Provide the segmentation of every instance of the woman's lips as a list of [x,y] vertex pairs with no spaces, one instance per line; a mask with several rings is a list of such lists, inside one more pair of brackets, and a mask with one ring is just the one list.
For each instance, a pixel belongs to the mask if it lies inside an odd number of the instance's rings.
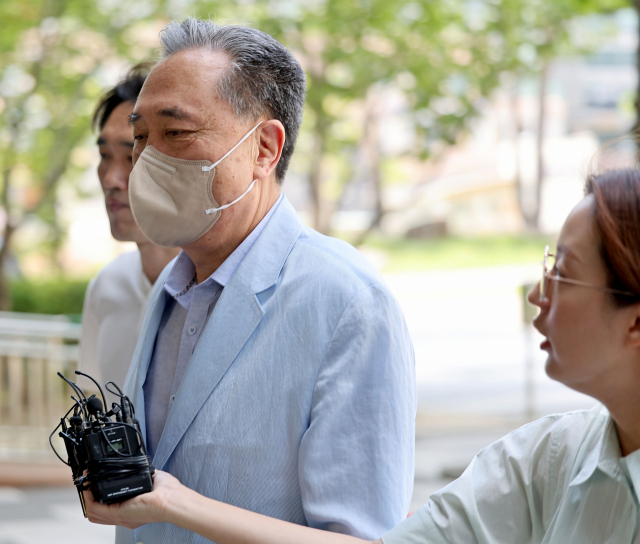
[[551,346],[551,344],[548,339],[545,339],[540,345],[540,349],[543,350],[550,350]]

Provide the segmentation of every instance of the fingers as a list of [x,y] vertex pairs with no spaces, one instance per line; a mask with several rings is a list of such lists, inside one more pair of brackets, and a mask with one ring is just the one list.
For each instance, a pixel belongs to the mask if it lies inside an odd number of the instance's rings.
[[91,491],[83,492],[88,519],[93,523],[109,525],[117,525],[133,529],[145,524],[160,521],[165,516],[166,504],[169,496],[176,493],[182,487],[178,480],[166,472],[156,470],[154,477],[154,490],[120,503],[108,504],[100,504],[95,500]]
[[116,525],[117,523],[113,516],[109,505],[104,505],[99,503],[95,500],[91,491],[83,491],[84,500],[88,519],[91,523],[110,525]]

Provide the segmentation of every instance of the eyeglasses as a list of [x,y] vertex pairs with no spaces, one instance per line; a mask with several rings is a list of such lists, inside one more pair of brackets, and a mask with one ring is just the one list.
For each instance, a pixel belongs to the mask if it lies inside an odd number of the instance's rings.
[[[545,246],[544,260],[542,261],[543,269],[542,278],[540,282],[539,300],[543,301],[547,298],[547,294],[549,285],[548,281],[550,280],[562,282],[612,293],[625,296],[638,296],[633,293],[595,285],[577,280],[561,277],[555,271],[555,255],[549,252],[549,245]],[[550,257],[554,258],[554,264],[550,267]]]

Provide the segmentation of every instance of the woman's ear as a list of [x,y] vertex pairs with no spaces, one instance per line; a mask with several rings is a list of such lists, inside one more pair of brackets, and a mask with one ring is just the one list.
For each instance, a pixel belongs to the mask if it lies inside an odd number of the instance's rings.
[[633,308],[633,312],[631,315],[631,320],[629,328],[627,334],[627,346],[634,348],[640,348],[640,304],[635,304],[630,308]]

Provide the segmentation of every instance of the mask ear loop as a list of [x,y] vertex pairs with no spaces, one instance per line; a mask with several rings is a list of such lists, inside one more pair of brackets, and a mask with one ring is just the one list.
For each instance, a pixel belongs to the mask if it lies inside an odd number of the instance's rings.
[[257,125],[252,128],[239,142],[220,159],[212,165],[208,166],[202,166],[202,171],[206,172],[211,170],[217,166],[221,162],[226,158],[240,145],[259,127],[264,121],[260,121]]
[[222,206],[218,208],[213,208],[205,210],[205,214],[209,215],[228,208],[233,205],[239,201],[253,188],[255,184],[258,180],[256,178],[242,195],[232,202],[228,204]]
[[[240,145],[264,122],[261,121],[251,129],[239,142],[220,159],[215,163],[210,166],[202,166],[202,171],[209,171],[213,169],[221,162],[226,158]],[[254,186],[257,180],[255,178],[248,188],[242,195],[232,202],[228,204],[222,206],[218,208],[213,208],[205,210],[205,214],[210,215],[228,208],[236,203],[242,199]]]

